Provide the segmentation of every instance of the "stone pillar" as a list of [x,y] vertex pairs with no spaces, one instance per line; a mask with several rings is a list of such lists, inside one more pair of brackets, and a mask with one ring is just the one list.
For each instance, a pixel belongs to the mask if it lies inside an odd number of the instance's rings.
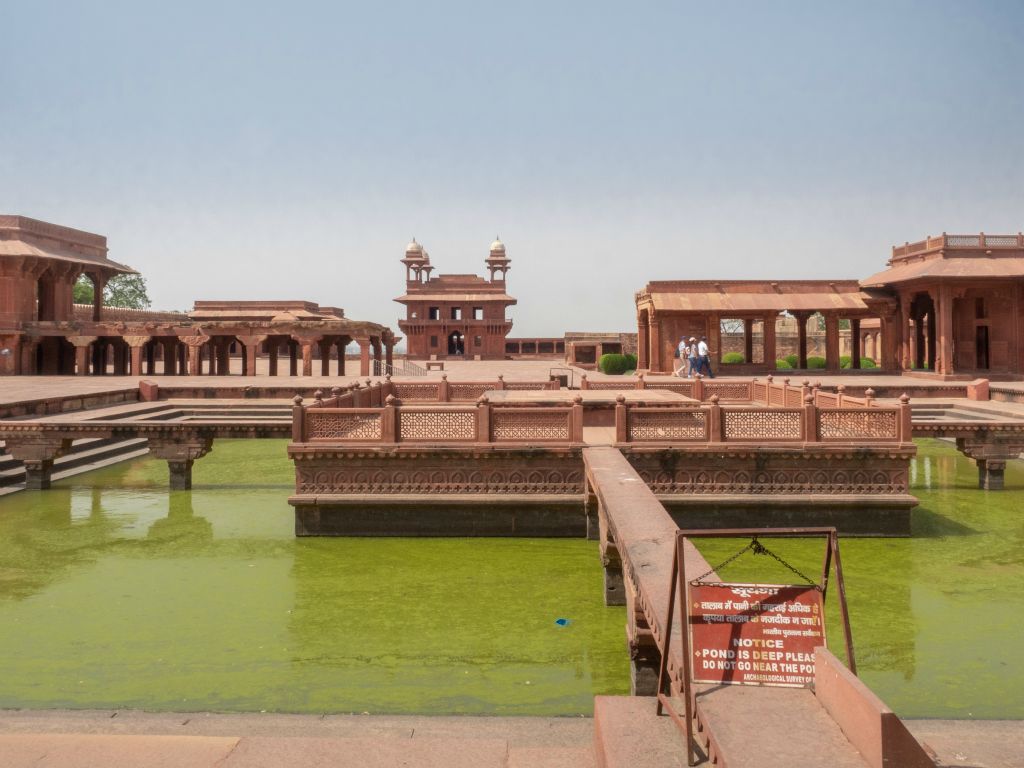
[[753,319],[749,318],[743,319],[744,327],[744,353],[745,363],[749,364],[753,363]]
[[393,366],[393,355],[395,343],[395,339],[389,335],[384,339],[385,349],[385,363],[387,367],[387,373],[390,373]]
[[[659,316],[652,310],[649,314],[649,329],[648,333],[649,337],[650,354],[649,367],[652,372],[661,372],[664,370],[662,366],[662,355],[659,322]],[[670,368],[667,372],[671,372]]]
[[304,340],[301,345],[302,363],[302,376],[307,377],[312,376],[312,352],[313,342]]
[[330,366],[331,350],[334,343],[333,341],[322,340],[319,345],[321,360],[321,376],[326,377],[330,375]]
[[66,338],[75,348],[75,362],[76,368],[75,373],[80,376],[89,374],[89,346],[97,340],[97,336],[70,336]]
[[218,375],[226,376],[230,374],[230,341],[226,338],[221,338],[217,347],[217,359]]
[[370,375],[370,338],[360,338],[356,340],[360,349],[360,375],[365,376]]
[[72,440],[38,434],[31,434],[24,437],[8,437],[5,442],[7,452],[14,458],[23,462],[26,473],[26,490],[44,490],[50,488],[52,471],[54,460],[67,452],[71,445]]
[[763,318],[763,351],[764,363],[768,370],[774,370],[777,358],[777,342],[776,327],[777,315],[773,313]]
[[978,458],[976,462],[978,470],[978,481],[980,489],[989,490],[1004,490],[1004,473],[1006,464],[1006,460],[992,459],[982,459]]
[[851,358],[851,368],[856,369],[860,369],[861,365],[861,341],[860,318],[853,318],[850,320]]
[[944,284],[938,288],[938,299],[936,308],[938,349],[936,365],[936,371],[941,374],[950,375],[954,372],[953,359],[953,343],[952,292],[949,285]]
[[146,369],[146,375],[155,375],[155,344],[150,343],[145,347]]
[[157,458],[164,459],[168,462],[170,490],[189,490],[192,486],[192,468],[194,461],[207,454],[212,449],[212,438],[198,435],[189,435],[180,437],[164,438],[149,437],[150,454]]
[[171,339],[161,337],[160,342],[162,347],[163,359],[163,375],[176,375],[176,369],[175,346]]
[[840,371],[839,337],[838,317],[832,313],[825,314],[826,334],[826,369],[830,371]]
[[721,340],[721,319],[719,314],[713,314],[709,319],[710,326],[708,332],[709,357],[712,363],[712,374],[717,370],[721,376],[722,341]]
[[793,315],[797,322],[798,338],[798,369],[807,369],[807,324],[810,314],[806,312],[792,312]]
[[103,301],[103,294],[107,280],[105,276],[99,273],[88,273],[94,285],[94,293],[92,315],[92,320],[97,323],[101,320]]
[[128,345],[130,352],[130,368],[132,376],[138,376],[142,375],[142,363],[143,347],[150,341],[150,336],[133,336],[124,336],[124,341]]
[[[201,374],[202,352],[203,345],[210,341],[208,336],[198,335],[180,336],[177,338],[186,346],[188,357],[188,375],[197,376]],[[212,372],[212,353],[211,355],[211,374]]]
[[637,321],[638,333],[638,361],[637,366],[638,370],[649,370],[649,352],[648,348],[649,344],[648,327],[647,323],[642,315],[638,315]]
[[278,376],[278,354],[279,340],[269,340],[267,344],[268,356],[268,372],[270,376]]
[[256,376],[257,372],[257,363],[259,348],[267,339],[267,335],[261,334],[236,336],[237,340],[243,347],[245,351],[244,359],[245,363],[244,372],[244,376]]
[[344,337],[338,341],[338,353],[337,376],[346,376],[346,348],[350,340],[346,337]]
[[298,343],[293,339],[289,339],[288,343],[289,357],[289,375],[293,377],[298,376]]
[[[380,375],[380,365],[382,358],[381,342],[379,337],[371,337],[371,346],[373,357],[373,366],[370,375]],[[464,336],[464,343],[468,348],[471,343],[471,338],[467,328],[467,332]]]

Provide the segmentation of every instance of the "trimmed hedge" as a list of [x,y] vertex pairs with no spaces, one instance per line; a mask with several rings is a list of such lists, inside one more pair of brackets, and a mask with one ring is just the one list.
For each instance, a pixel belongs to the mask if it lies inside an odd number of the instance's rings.
[[598,361],[598,369],[603,373],[611,375],[622,375],[628,370],[635,367],[635,361],[631,361],[627,355],[612,353],[602,355]]
[[[872,369],[878,367],[872,358],[862,357],[860,363],[860,369]],[[852,369],[852,360],[851,356],[842,355],[840,358],[841,369]]]
[[784,357],[783,359],[788,363],[788,368],[796,369],[799,364],[799,356],[796,354],[791,354]]
[[728,352],[722,356],[722,364],[740,364],[745,363],[745,357],[742,353],[736,352]]
[[631,353],[626,353],[624,356],[629,364],[627,372],[634,371],[636,370],[638,359],[636,355]]
[[807,365],[808,369],[824,369],[826,366],[826,360],[824,357],[816,356],[811,356],[807,358]]
[[778,359],[775,366],[777,370],[792,370],[793,366],[785,359]]

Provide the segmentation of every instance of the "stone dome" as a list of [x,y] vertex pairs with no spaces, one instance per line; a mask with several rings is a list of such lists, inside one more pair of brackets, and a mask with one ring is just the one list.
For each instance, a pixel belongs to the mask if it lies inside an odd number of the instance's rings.
[[407,245],[405,250],[406,254],[412,254],[423,255],[423,247],[414,239]]
[[490,247],[490,251],[493,253],[497,252],[501,253],[505,253],[505,245],[500,241],[497,237]]

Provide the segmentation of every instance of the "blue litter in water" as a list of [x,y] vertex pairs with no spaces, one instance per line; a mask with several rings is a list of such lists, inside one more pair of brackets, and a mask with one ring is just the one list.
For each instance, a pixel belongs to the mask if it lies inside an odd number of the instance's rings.
[[555,620],[555,624],[562,627],[567,626],[570,622],[570,620],[565,618],[559,618]]

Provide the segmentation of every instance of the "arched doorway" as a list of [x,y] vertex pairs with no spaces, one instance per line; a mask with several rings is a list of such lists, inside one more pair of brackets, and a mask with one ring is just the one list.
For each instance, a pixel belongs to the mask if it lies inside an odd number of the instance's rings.
[[452,356],[464,354],[464,336],[462,332],[458,331],[453,331],[448,337],[448,355]]

